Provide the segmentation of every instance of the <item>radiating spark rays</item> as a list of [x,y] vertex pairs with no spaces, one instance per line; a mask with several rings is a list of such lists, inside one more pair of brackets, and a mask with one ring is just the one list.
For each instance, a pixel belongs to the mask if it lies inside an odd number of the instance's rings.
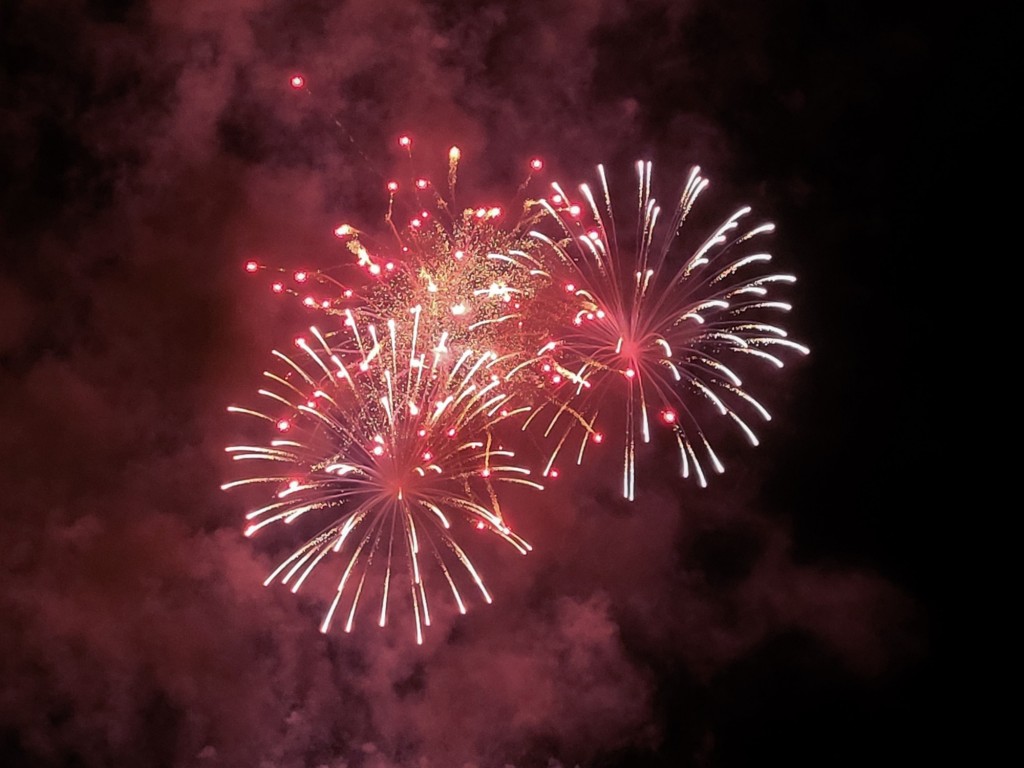
[[636,490],[637,444],[650,442],[650,412],[661,409],[663,423],[675,432],[680,450],[680,473],[706,486],[705,463],[717,473],[724,469],[703,427],[705,403],[736,425],[752,445],[759,441],[741,414],[748,407],[767,420],[769,414],[746,390],[739,372],[745,357],[783,368],[782,350],[807,355],[810,349],[789,339],[786,331],[767,316],[792,309],[788,303],[766,298],[772,285],[793,283],[793,275],[754,273],[772,260],[764,250],[744,252],[750,243],[774,230],[774,224],[743,225],[752,210],[744,205],[730,215],[688,255],[680,255],[686,220],[709,182],[694,167],[670,218],[659,223],[660,209],[651,194],[652,165],[638,162],[633,247],[625,251],[616,233],[611,194],[603,166],[598,168],[603,199],[600,206],[587,184],[578,187],[589,215],[581,217],[561,185],[553,183],[554,197],[536,203],[548,222],[530,233],[543,248],[540,254],[553,291],[565,304],[559,327],[550,331],[555,340],[540,352],[554,372],[576,371],[587,386],[562,387],[551,396],[557,411],[544,432],[550,435],[561,417],[567,414],[547,464],[549,469],[570,431],[591,432],[611,405],[623,415],[623,496],[633,500]]
[[[344,574],[321,627],[327,631],[338,608],[349,600],[346,630],[350,630],[372,574],[379,584],[377,624],[387,625],[396,579],[407,578],[417,642],[421,642],[431,615],[421,553],[440,569],[460,612],[467,610],[451,563],[474,583],[487,603],[493,599],[465,550],[454,539],[452,518],[464,519],[502,539],[524,555],[531,547],[509,528],[497,505],[496,486],[507,482],[541,488],[527,467],[511,462],[514,452],[497,444],[490,434],[514,409],[503,408],[514,396],[491,370],[504,362],[492,351],[439,352],[426,376],[412,345],[420,338],[419,313],[414,313],[411,331],[398,321],[388,319],[383,336],[370,324],[360,325],[352,313],[341,330],[326,333],[316,327],[309,329],[318,349],[301,339],[295,344],[301,355],[275,354],[284,369],[267,377],[272,386],[259,391],[271,410],[233,407],[229,409],[276,424],[289,423],[289,439],[228,447],[227,452],[242,463],[269,462],[290,468],[271,477],[258,473],[224,484],[226,489],[265,483],[278,488],[273,503],[258,505],[249,512],[248,536],[276,524],[326,516],[334,521],[298,548],[271,573],[267,583],[279,580],[297,591],[336,554],[345,561]],[[334,370],[358,371],[351,377],[339,378]]]

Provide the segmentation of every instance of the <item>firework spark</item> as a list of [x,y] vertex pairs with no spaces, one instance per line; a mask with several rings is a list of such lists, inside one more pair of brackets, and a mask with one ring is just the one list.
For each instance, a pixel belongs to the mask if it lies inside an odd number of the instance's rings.
[[221,487],[271,487],[272,499],[247,513],[249,537],[267,526],[319,520],[320,530],[292,553],[269,575],[266,584],[279,579],[296,591],[317,567],[334,554],[343,562],[341,578],[320,630],[326,632],[340,606],[347,615],[343,629],[350,632],[362,597],[372,591],[379,602],[379,624],[387,624],[389,599],[403,576],[414,613],[417,642],[423,641],[423,628],[430,625],[430,606],[423,578],[424,567],[432,562],[439,569],[460,612],[467,610],[459,582],[468,577],[488,603],[492,598],[475,566],[452,533],[457,524],[493,533],[525,555],[531,547],[511,530],[501,511],[496,486],[507,482],[541,488],[494,435],[496,427],[518,411],[513,397],[502,389],[503,379],[493,371],[502,361],[495,352],[451,351],[444,336],[429,338],[420,334],[421,309],[416,307],[406,324],[387,320],[382,328],[360,324],[350,311],[342,328],[330,334],[311,327],[308,338],[296,339],[297,355],[274,352],[281,370],[264,372],[269,384],[259,391],[264,407],[228,409],[262,422],[274,439],[226,448],[232,458],[253,467],[252,473]]
[[[588,442],[602,442],[603,409],[624,402],[623,459],[623,496],[634,499],[637,442],[650,442],[652,415],[675,432],[683,477],[694,476],[701,487],[708,483],[704,463],[720,474],[724,469],[701,424],[707,407],[735,423],[753,446],[759,441],[747,420],[750,414],[769,421],[769,411],[747,391],[738,373],[744,361],[755,360],[782,368],[781,352],[809,353],[807,347],[793,341],[774,318],[790,310],[790,304],[769,298],[770,288],[795,282],[793,275],[762,273],[772,256],[752,248],[757,239],[775,229],[771,223],[744,226],[750,208],[739,208],[693,251],[681,258],[674,248],[693,205],[708,183],[694,167],[668,223],[660,227],[661,209],[651,195],[651,163],[638,163],[637,226],[629,236],[617,231],[604,167],[599,167],[601,203],[586,184],[579,186],[580,202],[575,202],[555,183],[551,197],[537,203],[548,213],[549,232],[533,231],[532,236],[547,246],[547,263],[552,286],[565,307],[553,341],[542,349],[546,374],[560,388],[547,407],[536,407],[529,420],[556,441],[547,463],[548,470],[566,445],[576,446],[573,434],[581,435],[575,459],[581,463]],[[623,250],[619,241],[632,240],[632,253]]]

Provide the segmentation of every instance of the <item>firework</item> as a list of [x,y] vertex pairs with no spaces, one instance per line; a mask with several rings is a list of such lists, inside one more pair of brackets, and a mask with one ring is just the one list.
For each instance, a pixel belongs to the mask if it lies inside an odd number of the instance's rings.
[[[791,307],[773,294],[796,278],[764,270],[772,256],[755,247],[774,225],[748,222],[750,208],[741,208],[691,249],[686,221],[708,182],[694,168],[671,214],[664,216],[651,194],[651,164],[639,162],[635,228],[618,232],[603,167],[597,196],[584,184],[575,200],[556,183],[546,199],[527,199],[529,181],[544,165],[536,158],[510,204],[467,207],[455,202],[461,152],[452,146],[443,183],[412,172],[404,181],[387,180],[384,226],[364,229],[345,223],[335,228],[342,258],[293,272],[276,271],[272,291],[295,297],[338,329],[324,334],[314,326],[292,355],[275,352],[279,370],[267,372],[261,407],[228,409],[247,416],[273,435],[226,449],[251,472],[223,486],[264,491],[261,502],[249,511],[247,535],[293,522],[311,535],[272,572],[265,583],[281,580],[295,591],[328,560],[340,564],[338,585],[321,627],[325,633],[338,616],[349,632],[361,606],[374,605],[382,627],[398,594],[411,604],[418,643],[432,614],[423,572],[434,571],[462,613],[466,586],[492,598],[457,536],[459,527],[491,533],[525,554],[531,547],[511,529],[500,507],[498,489],[503,483],[541,487],[505,444],[510,435],[534,448],[538,431],[545,447],[541,476],[556,477],[555,461],[565,452],[581,464],[588,446],[622,430],[623,496],[634,499],[638,444],[650,442],[655,422],[668,427],[678,447],[681,474],[706,486],[709,470],[724,471],[704,424],[715,413],[731,421],[754,446],[759,441],[749,421],[771,415],[742,382],[759,365],[782,367],[788,353],[808,354],[807,347],[790,340],[777,319]],[[397,143],[412,164],[412,138],[402,135]],[[255,274],[272,268],[250,260],[244,268]],[[291,88],[309,93],[305,79],[295,76]]]
[[638,163],[637,224],[627,235],[616,230],[607,178],[599,165],[601,203],[586,184],[575,202],[555,183],[551,197],[537,203],[548,215],[549,226],[530,234],[547,247],[546,266],[562,309],[551,343],[542,348],[544,370],[555,389],[547,405],[536,408],[528,420],[556,442],[546,464],[549,471],[560,452],[571,445],[579,463],[589,442],[602,442],[603,409],[624,403],[623,458],[623,496],[634,499],[637,442],[650,442],[652,416],[674,431],[683,477],[693,476],[702,487],[707,483],[706,463],[716,472],[724,471],[702,424],[709,409],[733,421],[753,446],[759,441],[747,420],[752,416],[770,420],[769,411],[743,387],[744,361],[757,361],[781,368],[783,352],[809,353],[806,347],[791,340],[775,318],[791,310],[790,304],[769,297],[770,289],[795,282],[793,275],[763,273],[772,256],[755,248],[757,240],[775,229],[771,223],[744,225],[751,209],[743,207],[730,216],[691,253],[679,255],[678,239],[695,202],[708,183],[694,167],[671,217],[661,226],[661,210],[651,195],[651,163]]
[[[539,246],[516,221],[509,227],[502,226],[503,210],[497,207],[468,209],[451,218],[440,197],[435,215],[423,209],[401,230],[395,228],[399,254],[385,262],[392,269],[373,270],[384,275],[364,288],[362,314],[375,320],[421,308],[421,333],[446,336],[446,344],[457,350],[483,346],[497,352],[505,363],[519,364],[538,340],[527,338],[524,318],[530,314],[539,264],[530,252]],[[371,253],[388,253],[387,249],[369,247],[366,236],[349,227],[346,244],[360,262],[373,269],[381,264]]]
[[467,610],[460,583],[469,580],[489,603],[492,597],[454,532],[459,528],[489,532],[525,554],[531,547],[511,530],[502,513],[496,487],[511,483],[541,488],[494,434],[498,425],[522,409],[503,388],[504,379],[493,371],[503,362],[494,351],[451,350],[443,335],[431,338],[421,333],[422,308],[416,307],[408,321],[387,320],[381,327],[361,324],[349,310],[340,329],[327,334],[312,326],[307,337],[297,338],[295,355],[274,351],[280,370],[265,372],[267,386],[259,391],[263,407],[228,409],[260,422],[273,438],[226,448],[232,458],[252,468],[249,475],[225,484],[222,488],[254,487],[272,490],[269,500],[248,513],[247,537],[278,524],[314,525],[315,534],[280,563],[265,583],[280,579],[295,591],[330,558],[342,564],[337,590],[320,629],[326,633],[339,609],[345,615],[344,630],[350,631],[363,598],[373,592],[381,627],[387,623],[389,598],[399,587],[408,591],[414,614],[417,642],[423,642],[423,627],[430,625],[430,605],[423,572],[431,565],[441,574],[460,612]]
[[[250,273],[268,271],[274,274],[271,291],[297,298],[308,309],[334,315],[353,312],[360,321],[380,323],[419,308],[419,333],[425,337],[442,337],[450,349],[486,348],[496,351],[506,374],[513,369],[526,370],[545,330],[530,319],[539,316],[533,305],[539,277],[543,272],[536,252],[543,246],[528,233],[542,213],[526,201],[509,209],[494,205],[460,208],[455,204],[456,184],[461,151],[455,146],[449,150],[446,191],[439,188],[428,176],[416,174],[406,182],[388,181],[384,233],[370,233],[346,222],[333,230],[346,253],[326,266],[313,266],[289,272],[250,260],[244,267]],[[402,135],[398,144],[411,157],[412,138]],[[530,175],[542,168],[541,160],[533,159],[528,166]],[[525,191],[529,175],[518,191]]]

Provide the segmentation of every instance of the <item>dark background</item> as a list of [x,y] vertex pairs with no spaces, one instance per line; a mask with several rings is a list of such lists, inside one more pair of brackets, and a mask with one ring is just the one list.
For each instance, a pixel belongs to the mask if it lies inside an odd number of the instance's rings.
[[[976,37],[969,17],[947,38],[934,17],[883,4],[692,2],[173,2],[22,2],[0,6],[0,443],[4,501],[0,529],[0,762],[9,766],[599,766],[920,764],[930,752],[934,613],[935,443],[930,439],[923,272],[953,246],[940,234],[960,192],[949,150],[963,130],[965,60]],[[780,269],[799,275],[788,328],[813,354],[765,380],[756,393],[776,414],[757,447],[723,454],[728,471],[705,491],[677,480],[670,453],[645,455],[636,504],[624,504],[601,461],[520,505],[516,526],[538,549],[523,561],[503,551],[482,553],[495,604],[439,619],[421,648],[401,626],[320,636],[318,598],[260,586],[272,562],[270,551],[242,538],[242,504],[217,488],[229,473],[222,452],[233,430],[223,407],[250,394],[270,351],[305,321],[243,274],[248,257],[287,266],[324,263],[341,255],[331,230],[342,221],[381,227],[384,179],[403,166],[394,140],[404,130],[416,137],[416,161],[438,176],[451,143],[463,148],[460,194],[469,203],[507,198],[534,154],[567,186],[588,178],[599,161],[628,185],[634,159],[650,159],[668,197],[693,163],[712,179],[699,220],[713,225],[743,202],[778,224],[771,246]],[[308,78],[309,92],[289,90],[286,78],[298,70]]]

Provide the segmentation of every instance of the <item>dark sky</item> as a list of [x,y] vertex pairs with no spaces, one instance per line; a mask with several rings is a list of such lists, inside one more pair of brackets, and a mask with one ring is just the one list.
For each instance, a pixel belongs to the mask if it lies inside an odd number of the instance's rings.
[[[784,0],[776,3],[591,0],[537,2],[291,1],[24,2],[0,6],[0,465],[4,491],[0,535],[0,763],[6,766],[318,766],[348,768],[886,765],[923,760],[931,696],[933,593],[929,530],[934,520],[923,462],[922,354],[911,342],[924,328],[916,276],[937,245],[922,237],[933,191],[949,171],[936,161],[953,57],[925,16],[870,4]],[[221,490],[233,426],[223,409],[252,391],[270,350],[302,326],[240,269],[252,256],[286,266],[323,262],[339,253],[331,231],[342,220],[381,225],[383,180],[400,160],[393,141],[404,130],[417,137],[417,158],[428,166],[454,143],[463,148],[462,194],[489,199],[512,193],[529,156],[544,156],[554,177],[573,185],[601,162],[622,179],[642,157],[673,191],[693,163],[713,180],[700,204],[711,221],[745,202],[779,226],[770,246],[781,268],[799,275],[789,327],[813,354],[765,381],[758,393],[777,417],[761,431],[762,445],[724,453],[728,471],[706,490],[673,479],[673,458],[649,457],[635,504],[625,504],[600,462],[522,504],[517,528],[537,549],[525,560],[501,550],[482,555],[495,602],[461,618],[441,617],[421,648],[403,631],[364,626],[351,635],[317,633],[319,602],[262,585],[272,554],[241,535],[243,506]],[[286,88],[294,70],[309,78],[309,94]]]

